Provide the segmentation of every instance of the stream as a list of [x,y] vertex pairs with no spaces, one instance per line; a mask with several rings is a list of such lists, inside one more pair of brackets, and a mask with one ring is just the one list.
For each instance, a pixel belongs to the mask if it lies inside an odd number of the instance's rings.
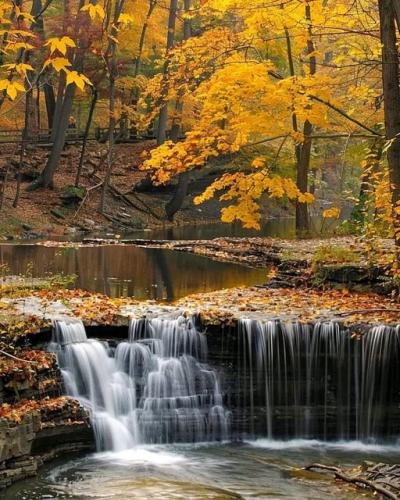
[[[321,498],[343,500],[360,498],[361,492],[352,487],[335,483],[328,475],[301,471],[299,467],[312,462],[335,463],[345,466],[358,465],[365,460],[383,461],[389,463],[398,461],[400,457],[400,448],[366,445],[355,442],[326,444],[321,442],[296,440],[287,442],[261,440],[236,444],[163,445],[141,447],[121,452],[108,452],[54,462],[41,470],[38,477],[21,482],[8,489],[3,498],[7,500],[26,500],[68,498],[84,500],[92,499],[123,500],[134,499],[177,500],[228,500],[237,498],[237,493],[246,499],[281,499],[312,500]],[[236,495],[220,492],[214,488],[220,488],[236,493]],[[374,498],[372,494],[363,491],[363,498]]]
[[[229,395],[227,384],[215,362],[228,346],[221,334],[223,348],[215,349],[215,339],[209,339],[188,319],[177,318],[164,321],[156,318],[145,322],[132,319],[128,339],[117,344],[88,338],[81,322],[59,323],[55,330],[49,349],[57,353],[67,394],[76,398],[90,411],[98,451],[91,454],[60,458],[41,468],[38,475],[13,485],[2,494],[5,500],[33,500],[58,498],[122,500],[135,499],[173,500],[286,499],[338,499],[373,498],[373,494],[333,481],[331,475],[301,470],[303,466],[315,462],[347,467],[358,466],[365,461],[400,463],[400,443],[396,424],[399,372],[400,330],[373,329],[366,338],[364,347],[353,348],[354,341],[333,325],[317,325],[312,333],[309,327],[283,329],[278,322],[261,323],[243,320],[239,330],[238,354],[226,357],[231,378]],[[202,257],[170,251],[121,246],[58,248],[30,244],[0,245],[0,262],[17,275],[30,268],[32,276],[42,277],[49,273],[78,274],[75,286],[116,296],[173,300],[191,293],[209,291],[227,287],[262,284],[267,271],[213,261]],[[178,229],[171,238],[197,238],[219,236],[208,228]],[[233,428],[240,429],[243,416],[251,421],[252,429],[234,434]],[[388,415],[381,412],[381,408],[387,408]]]

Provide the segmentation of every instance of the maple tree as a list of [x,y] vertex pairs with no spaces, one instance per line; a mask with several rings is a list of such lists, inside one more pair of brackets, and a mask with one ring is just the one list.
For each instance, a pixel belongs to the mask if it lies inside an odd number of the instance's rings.
[[[355,107],[365,105],[366,97],[371,100],[377,96],[377,88],[365,89],[368,79],[360,85],[346,82],[355,70],[359,71],[365,58],[377,53],[378,41],[365,45],[362,35],[354,36],[361,24],[366,31],[374,29],[367,17],[356,16],[349,2],[335,2],[334,6],[324,2],[289,2],[275,5],[257,1],[253,9],[248,9],[246,2],[234,1],[228,2],[202,2],[201,9],[195,11],[200,23],[211,27],[190,43],[183,44],[174,52],[170,66],[170,94],[172,98],[180,91],[186,99],[195,101],[193,108],[197,114],[194,124],[179,144],[167,143],[154,150],[144,164],[144,168],[155,169],[154,180],[161,183],[168,181],[173,174],[204,166],[213,157],[225,157],[263,143],[268,145],[264,158],[255,157],[238,172],[222,175],[196,202],[202,202],[222,189],[221,200],[237,200],[230,207],[223,209],[222,218],[228,222],[238,218],[248,227],[258,227],[260,218],[257,208],[260,197],[266,192],[275,197],[286,197],[297,200],[297,228],[308,229],[307,203],[312,202],[313,197],[309,191],[309,174],[312,157],[313,133],[327,136],[317,138],[329,140],[329,134],[351,136],[362,131],[378,136],[372,125],[381,119],[380,110],[362,120],[355,117]],[[295,170],[293,179],[283,178],[276,174],[276,164],[289,148],[293,150]],[[347,32],[355,42],[351,51],[342,43],[343,35]],[[349,57],[355,62],[348,68],[342,69],[342,61]],[[216,20],[224,26],[215,29]],[[160,92],[156,88],[151,90],[154,96]]]
[[[326,151],[333,150],[338,164],[353,146],[359,150],[350,160],[358,164],[361,174],[359,197],[354,202],[361,231],[385,233],[398,239],[400,223],[399,218],[398,112],[398,59],[399,7],[395,0],[341,0],[337,2],[310,0],[279,2],[255,0],[250,7],[245,0],[150,0],[138,3],[128,0],[76,0],[62,6],[54,0],[34,0],[29,2],[0,0],[0,113],[5,117],[24,106],[23,137],[26,143],[40,132],[40,105],[44,102],[51,135],[51,149],[41,175],[30,188],[51,187],[64,148],[71,114],[77,101],[84,102],[88,110],[75,186],[79,186],[86,153],[86,143],[94,120],[108,129],[104,138],[108,149],[101,186],[99,210],[105,212],[115,157],[115,142],[128,137],[131,129],[142,132],[154,129],[158,145],[144,158],[142,168],[148,171],[153,183],[164,184],[178,178],[174,196],[165,207],[166,217],[172,219],[186,197],[192,173],[216,166],[220,174],[194,201],[199,204],[217,196],[222,203],[222,220],[226,222],[240,221],[248,228],[259,228],[262,220],[261,206],[266,196],[292,204],[296,213],[296,226],[300,232],[309,231],[309,207],[315,203],[319,172],[323,170]],[[326,218],[337,219],[341,206],[340,200],[322,213]],[[350,196],[341,185],[340,197]]]

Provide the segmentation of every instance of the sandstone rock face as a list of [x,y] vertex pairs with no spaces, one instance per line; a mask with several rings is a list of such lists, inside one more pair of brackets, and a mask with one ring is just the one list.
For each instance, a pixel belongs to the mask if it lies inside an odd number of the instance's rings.
[[[42,464],[62,454],[94,449],[94,439],[87,412],[74,400],[62,397],[63,390],[60,370],[50,354],[46,353],[42,363],[26,364],[22,361],[10,362],[3,362],[0,377],[0,490],[19,480],[35,475]],[[42,351],[35,351],[39,360]]]

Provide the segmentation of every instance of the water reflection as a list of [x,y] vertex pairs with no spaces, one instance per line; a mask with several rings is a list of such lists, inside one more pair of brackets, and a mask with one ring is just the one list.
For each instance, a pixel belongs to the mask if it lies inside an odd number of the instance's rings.
[[166,250],[137,248],[133,246],[112,246],[69,248],[58,248],[35,245],[0,245],[0,262],[9,266],[11,274],[24,274],[31,264],[34,277],[42,277],[49,273],[77,274],[78,278],[74,286],[88,290],[101,292],[113,297],[122,296],[134,296],[140,299],[158,299],[173,300],[190,294],[243,285],[261,284],[266,281],[266,270],[252,269],[233,264],[216,262],[203,257]]
[[[156,229],[148,231],[141,231],[123,235],[132,238],[159,239],[177,240],[186,239],[210,239],[220,237],[272,237],[288,239],[296,239],[295,219],[291,217],[270,219],[261,223],[261,230],[245,229],[240,222],[228,223],[214,223],[191,225],[167,227],[163,229]],[[310,218],[311,226],[311,235],[321,237],[321,232],[326,236],[330,235],[339,221],[325,220],[318,216],[314,216]]]

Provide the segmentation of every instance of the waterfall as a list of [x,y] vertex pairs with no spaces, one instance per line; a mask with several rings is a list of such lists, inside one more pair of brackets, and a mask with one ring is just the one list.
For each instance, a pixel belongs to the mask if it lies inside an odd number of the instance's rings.
[[55,323],[52,343],[50,349],[57,353],[67,394],[78,399],[90,412],[98,450],[120,451],[142,443],[194,442],[227,439],[229,432],[229,413],[224,409],[217,374],[206,365],[207,347],[205,335],[197,330],[192,320],[180,317],[172,320],[163,319],[131,320],[128,341],[119,343],[116,348],[110,348],[109,343],[87,338],[84,326],[80,321],[59,321]]
[[239,366],[239,378],[245,387],[237,397],[236,404],[252,423],[250,435],[265,435],[269,438],[317,438],[327,440],[335,439],[384,440],[397,439],[399,434],[400,412],[400,329],[384,326],[373,327],[362,336],[353,335],[337,322],[324,322],[311,325],[296,323],[285,323],[278,320],[264,322],[256,320],[242,319],[239,324],[238,354]]

